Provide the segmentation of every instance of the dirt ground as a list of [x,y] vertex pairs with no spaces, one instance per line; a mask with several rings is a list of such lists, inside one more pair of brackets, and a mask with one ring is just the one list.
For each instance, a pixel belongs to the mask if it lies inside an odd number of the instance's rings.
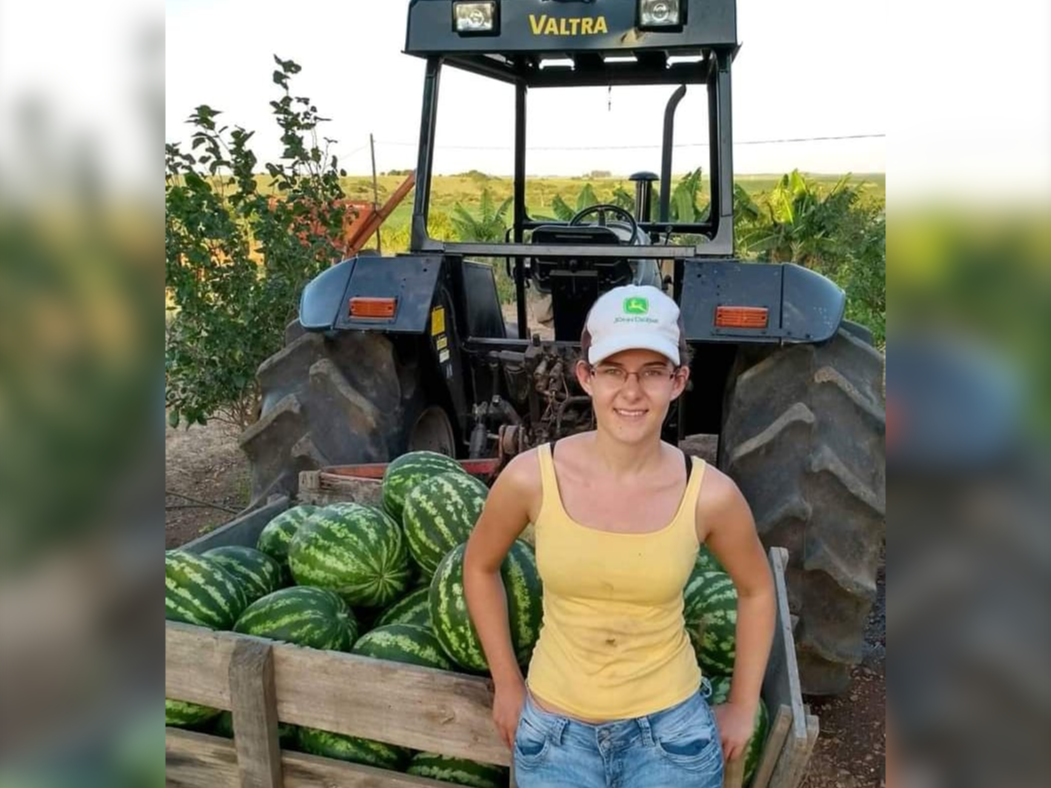
[[[883,788],[884,782],[885,728],[885,594],[884,569],[880,569],[879,595],[867,628],[865,661],[854,670],[854,681],[847,695],[832,699],[805,698],[820,719],[821,731],[803,788]],[[247,464],[237,444],[237,430],[215,422],[205,426],[174,430],[168,427],[166,435],[166,548],[176,547],[232,519],[248,502],[250,484]],[[716,441],[711,436],[690,436],[682,447],[691,453],[713,461]]]
[[190,429],[166,427],[166,549],[178,546],[230,520],[248,504],[250,489],[248,465],[237,443],[238,429],[214,421],[203,427],[195,425]]

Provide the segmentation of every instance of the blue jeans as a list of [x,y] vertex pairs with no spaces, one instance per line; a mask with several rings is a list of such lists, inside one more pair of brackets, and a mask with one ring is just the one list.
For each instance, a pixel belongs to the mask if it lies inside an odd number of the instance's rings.
[[513,760],[515,777],[519,788],[543,787],[590,788],[721,788],[723,780],[723,759],[720,740],[712,711],[700,691],[681,703],[650,715],[595,725],[584,723],[544,711],[537,706],[527,694],[515,737]]

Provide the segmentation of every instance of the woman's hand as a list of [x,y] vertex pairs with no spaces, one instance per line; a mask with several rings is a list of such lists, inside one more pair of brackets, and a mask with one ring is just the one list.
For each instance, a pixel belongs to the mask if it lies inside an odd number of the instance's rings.
[[756,713],[756,709],[731,702],[713,707],[713,713],[715,717],[724,755],[724,760],[728,762],[739,757],[744,753],[746,744],[753,733]]
[[496,686],[494,695],[493,710],[493,720],[502,739],[512,751],[518,723],[525,700],[525,683],[520,681]]

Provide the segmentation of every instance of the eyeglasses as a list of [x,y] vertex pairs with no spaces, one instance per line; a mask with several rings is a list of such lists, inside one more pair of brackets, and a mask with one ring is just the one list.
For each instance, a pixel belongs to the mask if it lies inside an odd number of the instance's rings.
[[644,389],[650,391],[661,391],[678,373],[679,368],[675,368],[670,371],[665,367],[649,367],[636,371],[630,371],[618,366],[600,366],[590,366],[590,371],[596,382],[611,389],[624,387],[631,376],[636,376],[640,386]]

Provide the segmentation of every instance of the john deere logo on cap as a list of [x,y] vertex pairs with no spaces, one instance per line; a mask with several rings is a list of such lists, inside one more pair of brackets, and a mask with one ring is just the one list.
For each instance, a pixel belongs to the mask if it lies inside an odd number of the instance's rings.
[[641,297],[629,297],[624,300],[623,305],[623,310],[625,314],[634,315],[644,315],[648,313],[648,299]]

